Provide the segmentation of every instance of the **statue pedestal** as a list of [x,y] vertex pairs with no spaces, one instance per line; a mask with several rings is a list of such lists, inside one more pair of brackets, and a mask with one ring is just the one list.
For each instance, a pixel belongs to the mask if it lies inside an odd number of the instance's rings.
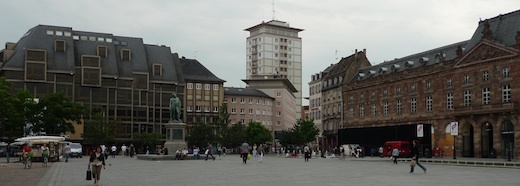
[[176,150],[182,150],[187,147],[187,143],[185,142],[186,128],[186,124],[184,123],[175,123],[171,122],[167,124],[165,124],[166,132],[166,141],[164,145],[164,148],[166,148],[168,152],[168,155],[175,155]]

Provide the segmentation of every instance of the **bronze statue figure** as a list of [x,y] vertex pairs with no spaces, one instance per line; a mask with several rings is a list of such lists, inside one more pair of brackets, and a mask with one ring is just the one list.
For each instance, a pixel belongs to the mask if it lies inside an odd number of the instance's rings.
[[170,122],[176,122],[174,123],[180,122],[178,123],[182,122],[181,117],[180,119],[181,111],[181,102],[180,100],[175,93],[173,93],[170,99]]

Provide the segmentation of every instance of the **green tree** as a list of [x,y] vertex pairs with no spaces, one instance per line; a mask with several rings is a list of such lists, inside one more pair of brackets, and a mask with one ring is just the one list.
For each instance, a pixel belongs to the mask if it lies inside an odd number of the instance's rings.
[[227,109],[227,104],[225,101],[219,108],[219,117],[218,115],[217,121],[215,125],[215,135],[216,133],[215,140],[218,142],[224,145],[228,139],[226,139],[229,135],[229,127],[228,125],[230,122],[229,118],[230,116]]
[[304,143],[308,143],[316,140],[316,136],[319,134],[319,130],[315,125],[312,120],[306,120],[308,119],[304,120],[298,120],[297,124],[295,124],[299,126],[299,132],[300,136]]
[[188,142],[190,146],[195,145],[200,147],[204,147],[209,143],[211,143],[215,141],[215,137],[213,127],[205,124],[196,124],[192,129],[190,133],[186,136]]
[[272,140],[272,136],[270,131],[260,123],[258,122],[250,122],[246,128],[246,135],[247,141],[253,144],[256,143],[258,144],[267,142]]
[[38,106],[35,110],[41,112],[37,118],[38,121],[33,121],[34,126],[33,131],[37,132],[41,129],[45,129],[47,134],[56,135],[61,134],[67,132],[75,133],[73,122],[81,125],[81,119],[85,109],[82,105],[73,102],[62,94],[60,93],[51,93],[44,97],[39,100]]
[[23,128],[24,124],[23,120],[19,121],[20,118],[23,118],[23,109],[20,113],[16,111],[20,111],[17,106],[17,98],[10,93],[11,88],[11,84],[6,81],[4,77],[0,77],[0,129],[4,135],[10,138],[20,136],[23,134]]
[[148,146],[149,146],[150,149],[154,149],[155,147],[155,145],[159,144],[159,143],[163,137],[163,135],[159,133],[144,133],[138,134],[140,133],[135,133],[134,136],[137,140],[143,144],[143,147]]
[[235,124],[230,127],[228,127],[226,131],[222,134],[223,136],[222,145],[229,147],[235,147],[241,145],[246,139],[246,128],[244,124],[238,123],[236,124]]
[[104,144],[115,141],[114,140],[114,136],[113,125],[109,124],[105,116],[104,117],[102,112],[97,112],[92,115],[92,119],[85,121],[83,139],[84,137],[84,143],[89,144],[97,145],[100,144]]

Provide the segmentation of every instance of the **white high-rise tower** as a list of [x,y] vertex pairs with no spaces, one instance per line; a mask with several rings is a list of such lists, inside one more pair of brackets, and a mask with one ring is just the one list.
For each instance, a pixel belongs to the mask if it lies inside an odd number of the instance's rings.
[[284,78],[289,80],[297,90],[298,92],[294,93],[296,100],[296,117],[301,119],[302,93],[302,41],[298,34],[302,29],[290,27],[288,23],[276,20],[270,20],[272,21],[262,23],[246,29],[244,30],[251,32],[246,42],[247,49],[246,50],[246,75],[247,75],[246,79],[267,78]]

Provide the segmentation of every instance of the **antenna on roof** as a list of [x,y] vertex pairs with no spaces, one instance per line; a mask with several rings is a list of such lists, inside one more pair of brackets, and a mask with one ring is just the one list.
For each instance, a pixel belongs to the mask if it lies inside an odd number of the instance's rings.
[[336,62],[338,60],[337,53],[338,55],[338,50],[335,50],[335,58]]
[[275,20],[275,11],[274,0],[272,0],[272,20]]

